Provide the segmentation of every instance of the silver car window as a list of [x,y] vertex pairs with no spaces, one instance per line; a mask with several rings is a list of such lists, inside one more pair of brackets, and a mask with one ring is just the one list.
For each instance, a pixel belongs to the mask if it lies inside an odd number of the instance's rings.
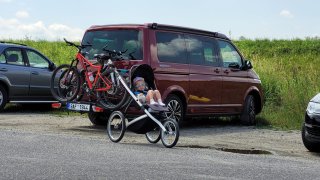
[[28,49],[27,54],[30,66],[32,67],[41,68],[48,68],[49,64],[42,56],[37,53],[33,51],[29,51]]
[[4,55],[5,54],[0,54],[0,63],[6,63],[6,59]]
[[21,50],[17,49],[8,49],[10,50],[6,50],[6,56],[7,64],[18,65],[23,66],[25,65],[23,59],[22,53]]

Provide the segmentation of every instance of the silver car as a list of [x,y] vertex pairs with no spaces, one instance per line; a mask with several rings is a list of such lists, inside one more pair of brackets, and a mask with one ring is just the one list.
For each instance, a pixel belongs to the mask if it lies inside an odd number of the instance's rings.
[[49,103],[55,101],[51,94],[50,87],[50,80],[52,72],[55,68],[55,64],[46,57],[36,50],[32,48],[25,45],[0,42],[0,111],[2,111],[7,103]]

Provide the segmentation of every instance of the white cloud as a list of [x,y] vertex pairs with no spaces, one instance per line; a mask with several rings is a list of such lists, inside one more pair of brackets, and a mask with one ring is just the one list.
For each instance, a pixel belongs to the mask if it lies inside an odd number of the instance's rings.
[[280,16],[287,18],[292,18],[295,16],[288,10],[285,9],[280,12]]
[[45,25],[42,21],[38,21],[33,23],[24,23],[15,18],[11,19],[4,19],[0,17],[0,39],[23,39],[27,37],[34,40],[51,40],[49,41],[62,40],[63,38],[67,38],[69,40],[76,41],[80,41],[82,38],[84,32],[85,31],[79,28],[73,28],[63,24],[57,24]]
[[17,18],[22,18],[20,19],[24,18],[28,18],[29,17],[29,13],[26,11],[17,11],[19,12],[15,12],[17,13],[15,14]]

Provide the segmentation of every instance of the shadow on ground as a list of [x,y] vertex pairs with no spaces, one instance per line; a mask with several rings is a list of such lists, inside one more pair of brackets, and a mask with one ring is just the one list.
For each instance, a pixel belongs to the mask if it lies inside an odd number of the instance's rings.
[[[184,129],[192,128],[196,127],[201,128],[201,127],[216,126],[243,126],[240,122],[240,120],[238,116],[234,116],[230,117],[211,117],[193,118],[186,121],[181,124],[181,128]],[[254,127],[270,127],[271,125],[266,119],[259,117],[257,117],[256,120],[257,122],[255,126],[251,126]]]
[[90,126],[78,126],[71,128],[70,128],[66,130],[75,131],[89,133],[106,133],[106,128],[108,127],[104,126],[99,126],[94,125]]
[[3,112],[8,113],[14,112],[14,113],[18,112],[33,113],[43,112],[44,113],[49,112],[53,112],[54,110],[53,108],[52,110],[51,104],[10,104],[8,105],[7,105],[3,111]]

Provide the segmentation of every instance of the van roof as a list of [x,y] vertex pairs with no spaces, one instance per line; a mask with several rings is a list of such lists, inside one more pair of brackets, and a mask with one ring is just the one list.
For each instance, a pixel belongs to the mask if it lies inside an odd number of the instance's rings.
[[176,31],[194,34],[204,35],[209,36],[230,40],[227,36],[221,33],[208,31],[204,30],[186,27],[179,26],[169,25],[154,23],[148,23],[144,24],[121,24],[101,25],[94,25],[89,28],[88,31],[93,30],[103,29],[108,28],[146,28],[163,30]]

